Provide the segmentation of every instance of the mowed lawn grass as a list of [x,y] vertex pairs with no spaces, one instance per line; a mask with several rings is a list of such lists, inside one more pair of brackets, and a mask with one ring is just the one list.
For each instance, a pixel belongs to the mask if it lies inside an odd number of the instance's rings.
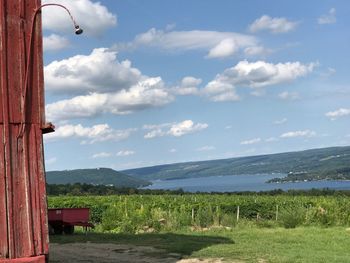
[[300,227],[293,229],[275,228],[271,229],[265,228],[255,228],[235,229],[230,233],[222,232],[220,236],[233,238],[234,244],[222,244],[208,247],[199,251],[195,251],[192,255],[196,257],[222,257],[226,259],[239,259],[245,262],[288,262],[292,263],[301,262],[350,262],[350,232],[343,228]]
[[109,234],[92,232],[87,234],[78,233],[71,236],[67,235],[50,237],[51,242],[58,243],[81,242],[116,243],[120,244],[143,245],[164,249],[165,253],[177,253],[184,258],[222,258],[228,262],[288,262],[292,263],[303,262],[350,262],[350,230],[343,227],[332,227],[328,228],[316,227],[299,227],[294,229],[276,228],[262,228],[251,226],[239,226],[230,230],[218,229],[214,229],[206,231],[184,231],[173,233],[125,234]]

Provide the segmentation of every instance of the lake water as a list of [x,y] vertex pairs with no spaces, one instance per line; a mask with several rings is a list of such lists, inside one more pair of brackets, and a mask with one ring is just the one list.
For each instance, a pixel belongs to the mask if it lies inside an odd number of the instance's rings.
[[267,191],[277,189],[287,190],[292,189],[305,189],[320,188],[318,189],[327,188],[341,190],[350,190],[350,181],[317,181],[307,182],[285,183],[264,183],[269,180],[278,177],[284,177],[284,174],[261,174],[259,175],[238,175],[216,176],[196,178],[170,180],[160,181],[162,180],[152,181],[153,185],[144,188],[147,189],[164,189],[173,190],[181,188],[185,191],[192,192],[228,192],[251,191]]

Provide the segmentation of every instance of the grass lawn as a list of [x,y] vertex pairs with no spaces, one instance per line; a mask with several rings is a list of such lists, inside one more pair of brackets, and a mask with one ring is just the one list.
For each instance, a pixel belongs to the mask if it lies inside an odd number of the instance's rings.
[[289,262],[294,263],[301,262],[305,262],[309,263],[314,262],[350,262],[350,231],[343,227],[333,227],[329,228],[313,227],[301,227],[293,229],[275,228],[264,228],[244,226],[228,230],[219,229],[202,232],[183,231],[174,233],[157,233],[132,235],[124,234],[109,234],[92,232],[87,234],[78,233],[71,236],[66,235],[60,236],[51,236],[50,241],[56,243],[83,242],[115,243],[122,244],[145,245],[164,249],[165,253],[179,253],[182,257],[217,258],[223,258],[228,261],[234,260],[246,262]]

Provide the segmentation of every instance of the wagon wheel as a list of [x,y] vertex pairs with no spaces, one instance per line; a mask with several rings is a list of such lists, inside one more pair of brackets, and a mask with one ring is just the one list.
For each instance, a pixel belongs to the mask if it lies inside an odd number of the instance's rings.
[[74,226],[70,225],[65,225],[63,228],[64,233],[67,234],[73,234],[74,232]]
[[50,224],[48,224],[49,235],[50,234],[55,234],[54,227]]
[[54,227],[53,225],[54,234],[61,235],[63,232],[63,226],[61,225],[55,225]]

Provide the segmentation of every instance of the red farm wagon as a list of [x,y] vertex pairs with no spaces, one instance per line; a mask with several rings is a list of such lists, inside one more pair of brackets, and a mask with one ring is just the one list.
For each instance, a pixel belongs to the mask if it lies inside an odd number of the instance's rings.
[[74,234],[74,226],[81,226],[85,228],[85,230],[90,227],[90,228],[94,228],[93,224],[89,222],[89,208],[56,208],[52,209],[48,209],[48,217],[49,229],[50,233],[57,234],[63,234],[61,233],[70,234]]

